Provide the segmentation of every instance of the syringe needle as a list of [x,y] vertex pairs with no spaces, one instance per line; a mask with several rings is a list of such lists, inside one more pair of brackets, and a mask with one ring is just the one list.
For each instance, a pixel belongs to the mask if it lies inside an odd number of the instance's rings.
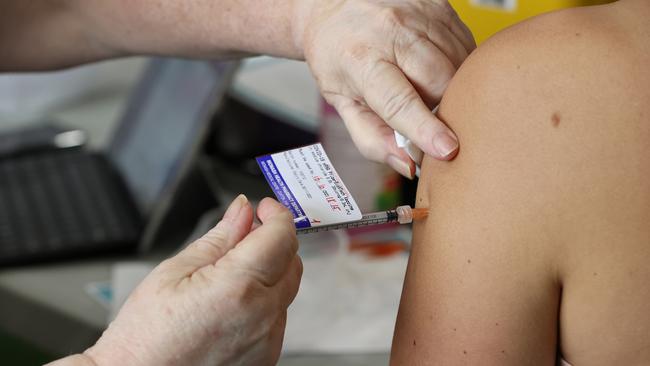
[[422,220],[427,218],[429,214],[429,210],[425,208],[414,208],[412,209],[412,213],[413,221],[415,221]]

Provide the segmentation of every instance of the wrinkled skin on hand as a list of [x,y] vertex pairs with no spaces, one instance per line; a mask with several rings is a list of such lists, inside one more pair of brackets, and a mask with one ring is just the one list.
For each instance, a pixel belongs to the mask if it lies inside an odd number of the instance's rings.
[[303,266],[296,252],[298,246],[292,214],[273,199],[264,199],[256,211],[263,225],[253,228],[253,209],[244,196],[239,196],[232,204],[221,222],[203,237],[190,245],[177,255],[161,263],[133,292],[114,321],[104,333],[98,342],[84,353],[98,365],[275,365],[280,355],[286,320],[286,311],[298,291]]
[[424,152],[439,159],[453,159],[458,149],[458,142],[454,134],[430,111],[438,104],[449,81],[462,62],[476,46],[473,37],[446,0],[334,0],[326,1],[312,0],[303,2],[304,28],[302,41],[305,56],[325,98],[341,115],[356,145],[364,156],[373,160],[387,163],[403,175],[412,179],[415,167],[408,155],[396,146],[392,130],[397,130],[407,137]]

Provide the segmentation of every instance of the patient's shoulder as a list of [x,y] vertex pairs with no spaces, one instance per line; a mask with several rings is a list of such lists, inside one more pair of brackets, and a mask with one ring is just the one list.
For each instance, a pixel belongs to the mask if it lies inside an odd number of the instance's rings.
[[448,100],[457,88],[467,91],[468,85],[472,86],[483,101],[500,105],[514,100],[540,98],[540,102],[556,99],[563,99],[569,96],[593,94],[597,92],[604,96],[613,97],[635,93],[647,93],[648,72],[646,67],[650,61],[650,46],[647,40],[650,34],[647,18],[650,14],[650,6],[646,3],[637,4],[633,1],[624,1],[620,3],[594,7],[574,8],[542,15],[516,25],[499,33],[480,46],[466,61],[450,86],[446,96]]
[[[428,160],[422,174],[436,175],[449,173],[450,181],[456,184],[470,174],[476,182],[491,182],[500,187],[508,185],[508,196],[527,202],[526,209],[532,212],[547,212],[550,220],[557,220],[559,212],[585,213],[584,217],[593,217],[594,204],[585,204],[585,187],[595,195],[591,198],[606,208],[616,196],[606,193],[615,190],[645,193],[650,173],[650,72],[650,21],[650,1],[627,0],[605,6],[578,8],[546,14],[501,32],[478,48],[461,68],[450,84],[440,105],[439,116],[458,134],[461,146],[457,160],[450,164]],[[437,186],[421,187],[421,191],[436,195],[443,191]],[[616,206],[625,203],[635,206],[640,202],[628,196],[617,201]],[[567,220],[552,223],[557,226],[578,225]],[[433,182],[432,177],[426,178],[423,182]],[[544,211],[552,206],[554,211]]]
[[[460,160],[470,158],[473,152],[488,148],[496,153],[500,151],[511,160],[523,151],[542,159],[549,157],[549,152],[559,155],[585,131],[589,131],[593,149],[585,152],[600,155],[595,149],[609,143],[605,153],[626,150],[617,144],[650,137],[647,126],[650,113],[650,71],[647,66],[650,62],[650,24],[650,2],[629,0],[603,6],[576,8],[542,15],[498,33],[478,48],[463,65],[450,84],[442,100],[439,111],[440,117],[458,133],[461,140]],[[594,126],[598,126],[600,134],[593,133]],[[545,140],[545,144],[530,144]]]
[[650,278],[648,241],[650,213],[650,98],[648,8],[648,1],[627,0],[614,5],[564,11],[542,16],[500,33],[477,49],[454,77],[442,100],[438,115],[455,130],[462,146],[454,162],[442,162],[425,157],[416,203],[431,210],[428,220],[414,225],[413,246],[395,333],[392,363],[413,364],[437,359],[439,364],[469,363],[487,365],[552,364],[559,341],[564,355],[577,364],[612,364],[629,356],[646,362],[650,355],[637,352],[648,349],[647,283]]

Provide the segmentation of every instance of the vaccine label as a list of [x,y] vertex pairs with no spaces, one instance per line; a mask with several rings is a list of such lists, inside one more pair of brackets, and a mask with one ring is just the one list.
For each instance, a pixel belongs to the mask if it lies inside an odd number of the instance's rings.
[[358,206],[329,160],[321,144],[315,144],[269,155],[258,157],[257,162],[278,200],[288,208],[293,214],[297,228],[314,227],[325,225],[349,222],[361,219],[362,214]]

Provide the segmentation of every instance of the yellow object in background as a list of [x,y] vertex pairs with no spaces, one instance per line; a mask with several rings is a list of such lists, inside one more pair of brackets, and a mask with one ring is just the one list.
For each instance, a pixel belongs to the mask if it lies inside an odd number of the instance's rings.
[[509,26],[536,15],[554,10],[571,7],[602,4],[612,2],[612,0],[449,0],[454,8],[473,33],[477,43],[479,44],[497,32]]

